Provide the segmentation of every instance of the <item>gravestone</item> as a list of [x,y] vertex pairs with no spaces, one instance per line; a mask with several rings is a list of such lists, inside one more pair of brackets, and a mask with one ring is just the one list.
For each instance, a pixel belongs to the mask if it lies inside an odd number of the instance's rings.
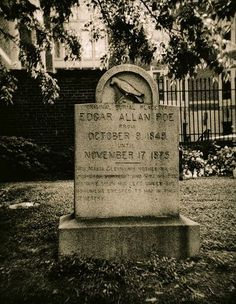
[[96,104],[75,104],[75,202],[73,215],[64,216],[60,219],[59,232],[59,255],[65,255],[78,254],[83,256],[108,259],[112,258],[119,259],[128,258],[135,259],[148,257],[153,251],[162,256],[185,257],[192,256],[198,253],[199,247],[199,225],[179,214],[179,158],[178,143],[179,135],[178,108],[170,106],[160,106],[158,100],[158,93],[156,84],[149,74],[141,68],[131,65],[120,65],[111,69],[104,74],[97,85],[96,94]]

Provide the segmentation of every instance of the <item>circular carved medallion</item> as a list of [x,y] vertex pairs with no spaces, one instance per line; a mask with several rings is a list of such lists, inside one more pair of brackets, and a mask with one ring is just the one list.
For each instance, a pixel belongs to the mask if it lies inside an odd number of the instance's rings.
[[122,64],[114,67],[107,71],[101,78],[98,83],[96,90],[96,103],[114,103],[119,104],[126,103],[151,104],[157,106],[159,105],[158,89],[156,84],[154,80],[150,75],[150,74],[143,69],[137,66],[128,64]]

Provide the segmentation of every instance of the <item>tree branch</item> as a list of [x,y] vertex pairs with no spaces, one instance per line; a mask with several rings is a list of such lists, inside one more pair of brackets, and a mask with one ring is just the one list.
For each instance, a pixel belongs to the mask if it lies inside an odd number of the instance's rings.
[[[140,1],[144,6],[153,19],[155,19],[155,20],[160,26],[160,23],[158,19],[153,13],[149,6],[148,6],[144,0],[140,0]],[[177,29],[172,28],[171,30],[166,29],[166,28],[161,25],[162,29],[166,32],[170,34],[174,32],[178,32],[181,33],[181,31]]]
[[5,39],[13,41],[16,45],[17,43],[18,45],[19,41],[17,41],[17,38],[10,34],[6,32],[0,27],[0,33],[2,33],[2,34],[5,38]]
[[104,10],[102,4],[100,0],[96,0],[100,8],[102,14],[108,25],[109,27],[110,25],[110,21],[108,17],[107,18],[107,14]]

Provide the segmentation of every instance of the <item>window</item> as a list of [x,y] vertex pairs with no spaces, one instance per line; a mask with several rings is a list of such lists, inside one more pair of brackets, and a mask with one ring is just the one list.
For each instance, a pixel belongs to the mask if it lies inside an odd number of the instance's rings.
[[84,31],[81,32],[81,38],[82,50],[82,59],[90,59],[90,61],[93,57],[93,46],[91,38],[91,35],[89,31],[84,30]]
[[68,30],[71,30],[75,33],[80,37],[81,47],[81,61],[74,61],[68,60],[65,65],[62,60],[67,52],[65,49],[64,45],[58,42],[55,42],[54,49],[55,58],[56,62],[56,67],[59,68],[65,67],[68,68],[76,67],[83,68],[83,67],[90,68],[100,67],[100,58],[105,54],[107,47],[107,40],[106,35],[104,30],[103,36],[96,40],[92,38],[92,34],[89,28],[84,26],[96,17],[93,12],[88,10],[87,6],[80,0],[80,6],[75,6],[72,10],[72,15],[68,23],[65,25]]
[[62,60],[63,56],[63,48],[62,44],[58,41],[57,40],[54,44],[54,50],[55,58],[61,58]]

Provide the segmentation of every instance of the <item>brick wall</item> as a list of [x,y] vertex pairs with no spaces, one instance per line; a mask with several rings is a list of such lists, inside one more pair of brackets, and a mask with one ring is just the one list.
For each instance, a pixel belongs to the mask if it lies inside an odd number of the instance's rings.
[[74,104],[79,103],[90,103],[95,102],[95,91],[97,83],[104,72],[97,70],[62,70],[57,72],[55,76],[58,80],[59,85],[61,89],[60,94],[60,99],[53,105],[43,104],[37,82],[29,77],[23,70],[13,72],[18,80],[18,89],[14,97],[14,105],[8,105],[0,104],[0,135],[15,136],[20,136],[31,139],[40,144],[45,144],[57,150],[62,150],[74,144]]

